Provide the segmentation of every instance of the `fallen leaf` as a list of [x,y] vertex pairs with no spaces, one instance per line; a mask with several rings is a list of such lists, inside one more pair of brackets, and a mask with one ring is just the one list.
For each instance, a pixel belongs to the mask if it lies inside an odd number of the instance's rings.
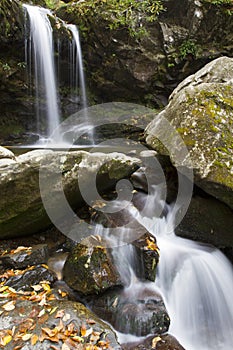
[[15,309],[15,303],[17,302],[13,301],[9,301],[11,302],[8,302],[1,307],[6,311],[10,311]]
[[35,291],[39,291],[43,289],[44,288],[40,285],[34,285],[32,286],[31,286]]
[[0,289],[0,293],[1,293],[5,291],[10,287],[7,286],[2,286]]
[[38,322],[39,324],[43,324],[48,320],[49,316],[47,313],[45,314],[38,319]]
[[70,347],[66,344],[64,343],[62,346],[61,350],[70,350]]
[[162,338],[158,336],[158,337],[153,338],[152,343],[152,348],[156,348],[157,343],[162,340]]
[[70,314],[66,313],[62,319],[65,323],[67,321],[71,318]]
[[37,317],[39,318],[45,314],[45,309],[42,309],[39,313]]
[[33,334],[31,338],[31,345],[33,346],[38,342],[39,338],[36,334]]
[[7,335],[5,336],[1,339],[1,343],[4,347],[5,346],[9,343],[11,342],[12,338],[12,336],[11,335]]
[[42,285],[43,289],[47,292],[50,292],[51,290],[50,285],[47,283],[42,283]]
[[32,339],[30,338],[34,335],[30,333],[27,333],[23,335],[22,338],[23,341],[28,341],[30,339]]
[[85,337],[86,333],[86,326],[83,324],[82,323],[81,330],[81,336]]
[[58,308],[58,306],[55,307],[49,312],[51,316]]

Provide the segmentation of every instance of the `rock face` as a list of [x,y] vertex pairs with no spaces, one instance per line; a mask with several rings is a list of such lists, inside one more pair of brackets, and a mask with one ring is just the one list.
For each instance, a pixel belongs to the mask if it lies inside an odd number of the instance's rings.
[[[153,23],[146,23],[138,21],[137,26],[147,29],[147,36],[132,37],[124,26],[113,30],[108,29],[113,25],[114,20],[106,21],[106,13],[91,17],[87,15],[86,28],[87,32],[83,38],[83,53],[88,66],[88,81],[101,101],[119,100],[140,102],[144,104],[149,102],[152,106],[160,106],[166,103],[167,98],[177,84],[187,76],[199,69],[212,58],[217,57],[222,54],[232,54],[232,34],[233,30],[231,16],[226,13],[227,7],[214,5],[209,1],[179,0],[162,1],[165,9]],[[58,15],[78,25],[82,19],[75,9],[75,5],[71,2],[58,10]]]
[[[233,205],[233,140],[232,136],[233,120],[233,105],[232,101],[233,85],[233,58],[222,57],[211,62],[195,74],[184,80],[174,91],[170,98],[169,104],[155,119],[146,129],[147,139],[147,143],[162,154],[166,152],[157,139],[156,124],[162,118],[166,118],[177,130],[180,134],[186,145],[190,155],[194,172],[194,183],[205,192],[226,204],[226,207],[220,203],[218,208],[224,207],[223,214],[228,211],[228,214],[232,213]],[[215,202],[210,205],[210,216],[213,215],[213,220],[209,220],[209,226],[213,225],[214,219],[214,208],[218,206]],[[200,207],[194,198],[192,209],[196,214]],[[218,237],[217,241],[221,241],[221,230],[218,226]],[[226,244],[226,239],[227,235],[223,233],[222,243]],[[227,244],[233,244],[231,237]],[[226,220],[218,218],[218,220],[223,222]],[[231,221],[231,216],[227,219]]]
[[[16,162],[1,167],[0,184],[1,199],[0,200],[0,234],[2,239],[4,238],[34,233],[49,226],[50,222],[43,205],[47,203],[46,210],[54,210],[54,215],[62,221],[67,214],[64,208],[64,204],[68,201],[73,207],[77,207],[83,203],[83,199],[80,192],[86,192],[92,200],[92,194],[96,185],[95,180],[97,174],[96,180],[102,190],[110,188],[115,184],[117,180],[129,176],[137,167],[138,159],[129,157],[117,153],[105,154],[97,153],[89,154],[83,151],[67,152],[54,152],[50,150],[43,151],[32,151],[18,157]],[[82,181],[82,191],[79,189]],[[41,195],[43,195],[43,203],[42,202]]]
[[[228,11],[232,11],[231,5],[217,5],[207,0],[198,1],[194,0],[167,0],[162,2],[166,9],[154,23],[138,23],[139,28],[144,27],[149,35],[140,37],[131,37],[125,28],[109,29],[115,23],[107,22],[101,16],[87,17],[88,28],[80,26],[83,54],[87,68],[87,80],[90,90],[92,103],[101,102],[123,100],[129,102],[146,103],[154,107],[166,104],[169,95],[177,84],[188,75],[193,73],[213,58],[223,55],[232,55],[232,42],[233,24]],[[0,6],[1,14],[0,37],[0,60],[1,96],[0,107],[1,111],[0,126],[0,140],[6,140],[12,143],[20,140],[25,140],[25,131],[36,131],[36,124],[32,98],[28,97],[28,86],[25,80],[24,29],[24,17],[20,0],[2,0]],[[62,97],[62,113],[66,116],[75,112],[80,107],[72,101],[71,95],[67,96],[67,73],[63,66],[60,76],[61,82],[61,88],[59,92]],[[71,23],[80,25],[80,19],[75,9],[76,3],[67,0],[65,5],[62,1],[61,6],[57,11],[58,16]],[[46,1],[41,0],[23,1],[37,5],[46,6]],[[62,50],[62,60],[68,59],[65,44]]]

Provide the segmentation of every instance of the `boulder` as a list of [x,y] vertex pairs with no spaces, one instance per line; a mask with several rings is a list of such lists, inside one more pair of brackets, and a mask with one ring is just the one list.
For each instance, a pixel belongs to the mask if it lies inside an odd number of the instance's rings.
[[160,295],[145,285],[141,288],[139,284],[134,284],[131,289],[116,289],[107,291],[103,294],[95,297],[87,297],[85,300],[92,311],[96,313],[100,317],[112,324],[114,328],[120,332],[127,334],[133,334],[139,336],[144,336],[150,334],[161,334],[167,331],[170,323],[169,317],[162,299]]
[[27,247],[21,246],[10,252],[6,254],[0,255],[0,262],[5,268],[9,268],[20,269],[26,268],[29,266],[41,264],[47,262],[49,256],[49,252],[48,247],[46,244],[39,244],[31,247]]
[[65,263],[63,273],[65,282],[73,289],[80,292],[85,295],[103,292],[107,289],[121,284],[120,276],[116,268],[110,251],[105,245],[103,239],[93,236],[84,240],[86,244],[84,242],[77,244],[68,257]]
[[[81,303],[62,300],[54,300],[54,295],[50,293],[39,303],[21,295],[21,297],[10,301],[9,307],[9,311],[4,311],[0,317],[0,337],[1,341],[5,340],[4,349],[8,350],[20,348],[24,349],[47,350],[54,348],[65,349],[78,349],[99,347],[97,349],[104,349],[108,348],[118,350],[122,349],[121,348],[111,327],[97,317]],[[5,298],[0,302],[1,306],[10,300]],[[13,328],[16,332],[10,332]],[[46,300],[46,305],[42,302]]]
[[12,152],[8,149],[4,147],[0,146],[0,159],[6,159],[4,158],[11,159],[15,159],[15,156],[13,152]]
[[[89,201],[96,199],[95,187],[103,191],[115,186],[117,180],[127,177],[137,168],[140,161],[136,158],[127,157],[123,154],[115,153],[106,154],[100,153],[94,153],[90,154],[84,151],[75,151],[71,152],[46,150],[38,150],[26,153],[17,157],[17,162],[1,168],[0,179],[0,235],[1,239],[6,238],[31,234],[48,227],[51,223],[47,214],[49,210],[49,217],[53,216],[53,220],[58,225],[64,222],[64,217],[68,221],[68,213],[72,218],[74,214],[69,205],[76,208],[84,203],[83,196],[85,193]],[[69,203],[67,206],[67,199]],[[66,234],[66,228],[64,228]]]
[[125,350],[185,350],[180,344],[173,336],[169,334],[164,334],[166,335],[154,336],[150,336],[143,340],[139,342],[128,343],[122,344],[122,348]]
[[[233,58],[221,57],[211,62],[199,71],[182,82],[174,91],[170,98],[169,104],[149,125],[146,130],[147,139],[147,143],[160,153],[163,154],[168,153],[158,140],[158,131],[157,126],[162,118],[166,118],[177,130],[180,134],[189,152],[191,159],[194,172],[194,180],[195,184],[214,197],[223,202],[233,209],[233,140],[232,136],[233,116],[233,104],[232,100],[233,88]],[[179,165],[174,158],[174,154],[170,154],[171,160],[175,166],[183,166],[182,161]]]
[[1,282],[6,282],[8,286],[13,288],[17,291],[32,291],[33,287],[31,286],[37,285],[42,281],[46,281],[46,283],[54,283],[56,280],[56,275],[45,266],[41,265],[35,265],[37,266],[32,266],[27,269],[23,270],[15,270],[13,274],[7,279],[7,283],[4,277],[1,278]]

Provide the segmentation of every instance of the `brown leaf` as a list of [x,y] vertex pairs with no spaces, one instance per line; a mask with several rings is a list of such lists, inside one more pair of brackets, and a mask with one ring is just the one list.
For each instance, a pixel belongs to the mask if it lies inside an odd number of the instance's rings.
[[38,321],[39,324],[43,324],[48,320],[49,316],[48,314],[45,314],[39,318]]

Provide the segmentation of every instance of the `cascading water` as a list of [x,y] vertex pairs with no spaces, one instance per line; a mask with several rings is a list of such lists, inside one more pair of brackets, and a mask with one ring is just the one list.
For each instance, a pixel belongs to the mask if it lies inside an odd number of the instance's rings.
[[[82,106],[83,110],[84,122],[87,127],[89,137],[91,144],[94,144],[93,137],[93,128],[90,126],[89,119],[87,111],[87,101],[86,86],[84,70],[82,57],[82,53],[80,41],[79,32],[77,26],[76,26],[72,24],[68,24],[67,27],[71,32],[73,36],[72,51],[71,56],[71,60],[75,63],[73,64],[74,70],[72,74],[71,81],[73,80],[74,90],[78,91],[77,90],[80,85]],[[80,82],[78,85],[78,78],[79,77]]]
[[[174,335],[186,350],[228,350],[232,349],[233,339],[233,304],[231,298],[231,293],[233,289],[233,272],[232,265],[222,253],[217,249],[210,246],[184,239],[176,236],[172,230],[173,221],[175,214],[171,207],[166,217],[160,218],[151,218],[143,217],[137,212],[136,216],[139,222],[155,236],[160,250],[160,261],[158,265],[158,270],[155,287],[159,289],[162,295],[171,320],[169,331],[170,334]],[[151,200],[149,208],[151,209]]]
[[[173,232],[175,213],[175,209],[165,204],[164,217],[152,217],[151,213],[162,203],[155,190],[155,194],[147,196],[147,200],[140,195],[140,199],[146,204],[143,210],[143,217],[133,205],[128,206],[129,214],[133,217],[151,233],[156,237],[158,246],[160,250],[160,259],[155,283],[142,283],[135,277],[135,258],[133,251],[129,251],[129,246],[125,246],[126,250],[120,248],[114,258],[120,274],[126,282],[125,289],[127,296],[134,300],[138,293],[142,293],[145,288],[155,293],[159,292],[162,296],[171,320],[169,331],[181,344],[187,350],[232,350],[233,338],[233,304],[231,298],[233,287],[233,272],[232,265],[222,253],[214,247],[178,237]],[[117,235],[117,239],[110,237],[112,245],[118,245],[121,241],[121,237]],[[104,229],[102,234],[99,230],[98,234],[108,235],[108,230]],[[127,228],[122,227],[122,235],[124,236]]]
[[[59,69],[60,57],[57,58],[57,67],[55,67],[54,55],[53,30],[48,16],[54,16],[50,10],[35,6],[28,5],[24,5],[30,21],[30,35],[25,40],[25,54],[29,77],[28,79],[29,89],[32,85],[32,65],[34,68],[34,75],[36,102],[37,128],[37,133],[41,136],[40,143],[49,139],[54,145],[63,143],[63,136],[61,130],[59,130],[60,118],[60,100],[58,92],[58,86],[57,82],[59,77],[60,67]],[[87,103],[85,79],[80,41],[78,29],[75,25],[68,25],[64,23],[64,26],[71,32],[73,39],[71,46],[71,52],[68,65],[70,72],[70,85],[68,88],[73,94],[72,102],[77,104],[81,98],[81,103],[84,113],[84,120],[85,124],[89,124],[87,112]],[[46,130],[41,131],[44,118],[44,115],[46,115],[46,122],[43,123],[47,125]],[[58,38],[58,55],[61,49],[61,44]],[[90,131],[89,136],[92,140],[93,137]],[[77,95],[79,92],[80,96]]]
[[[46,111],[48,126],[46,132],[46,136],[53,134],[53,139],[56,143],[60,139],[59,130],[59,126],[60,116],[58,104],[57,85],[55,75],[53,41],[52,28],[48,16],[52,14],[49,10],[35,6],[25,5],[30,21],[30,36],[29,40],[33,43],[29,45],[33,50],[33,56],[35,80],[36,101],[37,121],[38,125],[41,118],[41,113],[43,113],[41,102],[45,98]],[[32,57],[30,53],[28,57]]]

